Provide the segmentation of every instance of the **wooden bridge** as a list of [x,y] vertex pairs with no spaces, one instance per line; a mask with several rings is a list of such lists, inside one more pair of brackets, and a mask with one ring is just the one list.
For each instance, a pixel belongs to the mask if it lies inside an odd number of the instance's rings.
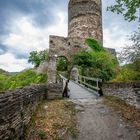
[[[79,99],[90,98],[94,98],[99,97],[99,94],[100,86],[99,86],[102,81],[102,80],[98,78],[93,78],[84,76],[80,76],[79,74],[78,79],[77,81],[70,80],[68,84],[69,93],[68,93],[71,99]],[[67,80],[64,76],[60,75],[60,76],[63,81],[63,87],[65,87],[65,85],[67,81]]]

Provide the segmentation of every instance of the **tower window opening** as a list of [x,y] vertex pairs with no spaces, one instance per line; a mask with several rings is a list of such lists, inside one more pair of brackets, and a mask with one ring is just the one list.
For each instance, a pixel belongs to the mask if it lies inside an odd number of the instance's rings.
[[69,47],[71,44],[69,41],[68,43]]

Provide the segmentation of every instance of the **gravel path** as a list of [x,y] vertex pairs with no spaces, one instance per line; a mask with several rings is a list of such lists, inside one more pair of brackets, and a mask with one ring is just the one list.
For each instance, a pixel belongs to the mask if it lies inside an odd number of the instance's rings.
[[135,129],[132,125],[128,124],[127,124],[114,112],[108,107],[105,105],[103,103],[101,98],[99,98],[90,92],[86,90],[80,86],[77,85],[72,82],[71,81],[69,85],[70,93],[70,100],[76,104],[76,108],[80,111],[77,114],[77,126],[79,130],[79,136],[75,139],[71,139],[74,140],[140,140],[140,136],[139,138],[138,136],[140,133],[139,131]]

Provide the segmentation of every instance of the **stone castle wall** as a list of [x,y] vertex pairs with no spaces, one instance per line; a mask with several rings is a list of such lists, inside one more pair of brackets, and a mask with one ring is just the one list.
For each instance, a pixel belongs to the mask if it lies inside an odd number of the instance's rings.
[[96,39],[101,43],[103,42],[102,24],[102,7],[101,0],[70,0],[69,5],[69,15],[68,36],[70,37],[74,37],[85,38],[83,39],[90,37]]
[[86,46],[84,42],[85,41],[79,38],[73,37],[75,38],[70,37],[66,38],[64,37],[54,36],[50,36],[50,43],[49,54],[49,58],[48,62],[44,64],[41,67],[40,65],[40,70],[38,71],[43,71],[44,69],[47,70],[48,74],[48,82],[51,83],[55,83],[56,81],[56,61],[58,57],[65,57],[68,63],[71,61],[72,56],[78,52],[81,48],[85,48]]
[[[96,39],[98,42],[103,43],[102,21],[102,5],[101,0],[70,0],[69,2],[68,17],[69,15],[68,28],[68,37],[50,36],[49,56],[49,60],[48,60],[42,64],[39,68],[39,72],[43,72],[47,71],[48,73],[48,82],[51,83],[55,83],[56,81],[56,61],[57,57],[62,56],[66,58],[68,62],[70,61],[73,55],[74,55],[82,49],[84,48],[88,48],[88,47],[85,43],[85,39],[90,37]],[[108,49],[112,54],[116,56],[116,53],[114,49]]]
[[118,97],[126,102],[126,103],[136,107],[136,108],[140,109],[140,82],[133,82],[131,83],[106,83],[104,84],[102,90],[103,88],[103,92],[105,95],[114,96]]
[[54,84],[47,85],[43,84],[45,85],[36,85],[10,91],[8,91],[4,93],[0,93],[0,140],[17,140],[22,139],[24,140],[24,133],[26,129],[27,125],[30,121],[33,114],[36,110],[37,107],[39,103],[45,99],[53,99],[57,97],[62,97],[61,92],[62,94],[62,85],[56,84],[58,85]]
[[58,58],[58,56],[64,56],[69,60],[72,54],[73,56],[75,52],[76,54],[78,50],[79,51],[80,48],[87,48],[87,46],[85,44],[85,39],[81,40],[83,39],[76,37],[64,37],[54,36],[50,36],[50,44],[49,53],[49,57],[54,57],[56,54]]

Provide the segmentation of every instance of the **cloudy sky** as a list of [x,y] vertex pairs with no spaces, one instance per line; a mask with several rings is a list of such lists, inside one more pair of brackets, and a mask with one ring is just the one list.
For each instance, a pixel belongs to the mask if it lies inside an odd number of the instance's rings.
[[[11,72],[15,71],[19,71],[32,66],[27,62],[30,51],[38,51],[43,50],[49,47],[49,35],[54,35],[67,36],[67,12],[68,0],[0,0],[0,68]],[[125,22],[122,17],[111,13],[106,11],[106,7],[111,4],[112,4],[114,0],[103,0],[103,20],[104,42],[104,46],[107,47],[116,48],[117,51],[119,51],[128,43],[125,36],[129,34],[137,28],[137,23],[134,22],[132,23]]]

